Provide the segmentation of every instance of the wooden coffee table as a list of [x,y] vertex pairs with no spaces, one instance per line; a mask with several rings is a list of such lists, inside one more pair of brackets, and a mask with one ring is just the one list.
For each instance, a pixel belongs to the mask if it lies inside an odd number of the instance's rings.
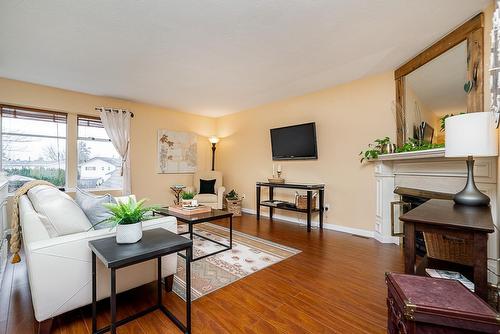
[[[222,246],[223,249],[198,257],[192,259],[192,261],[196,261],[228,250],[232,249],[232,234],[233,230],[232,225],[232,220],[233,214],[227,211],[214,209],[211,212],[198,214],[186,215],[171,211],[167,207],[163,208],[157,209],[152,213],[165,216],[172,216],[177,218],[177,220],[188,225],[188,232],[181,233],[178,235],[184,235],[189,234],[189,238],[193,241],[193,236],[196,236]],[[229,219],[229,246],[220,242],[199,234],[193,231],[194,225],[214,221],[223,219]],[[182,257],[185,257],[181,254],[178,254]]]

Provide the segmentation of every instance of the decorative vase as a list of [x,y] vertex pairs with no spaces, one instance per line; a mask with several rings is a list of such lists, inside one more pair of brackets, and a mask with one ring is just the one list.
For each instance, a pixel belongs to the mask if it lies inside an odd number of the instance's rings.
[[130,244],[138,242],[142,237],[142,221],[134,224],[121,224],[117,225],[116,236],[116,242],[119,244]]

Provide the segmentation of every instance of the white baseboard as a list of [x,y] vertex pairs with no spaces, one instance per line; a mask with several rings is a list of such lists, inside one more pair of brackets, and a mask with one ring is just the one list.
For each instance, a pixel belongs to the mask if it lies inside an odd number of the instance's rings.
[[[332,224],[328,223],[324,223],[323,226],[324,229],[332,230],[365,237],[370,238],[374,238],[374,232],[367,230],[348,227],[340,225]],[[287,222],[303,225],[306,225],[306,221],[296,218],[288,216],[277,214],[273,214],[273,218]],[[248,208],[242,208],[242,212],[249,214],[256,215],[256,210]],[[319,220],[312,220],[310,225],[317,227],[319,224]],[[269,217],[269,215],[266,211],[264,214],[261,210],[261,216],[265,217]]]
[[389,236],[384,236],[377,232],[374,232],[374,239],[382,243],[392,243],[398,245],[400,244],[400,239],[399,237]]

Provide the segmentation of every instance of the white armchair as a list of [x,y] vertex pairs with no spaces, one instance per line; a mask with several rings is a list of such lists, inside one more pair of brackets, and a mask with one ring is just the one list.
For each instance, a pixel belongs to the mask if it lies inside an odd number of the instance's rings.
[[223,201],[225,189],[222,184],[222,172],[218,171],[205,171],[203,172],[198,172],[193,175],[193,187],[187,187],[185,191],[190,191],[199,192],[200,183],[200,179],[207,180],[216,180],[214,189],[215,193],[213,194],[198,194],[194,197],[198,202],[199,204],[209,206],[215,209],[223,209]]

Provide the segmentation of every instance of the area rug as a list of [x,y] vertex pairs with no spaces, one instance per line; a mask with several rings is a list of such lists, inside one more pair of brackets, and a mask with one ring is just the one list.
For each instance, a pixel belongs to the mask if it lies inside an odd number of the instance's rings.
[[[299,253],[299,250],[288,247],[233,230],[233,249],[193,262],[191,268],[192,301],[199,298],[247,276]],[[197,224],[193,231],[225,244],[229,244],[229,229],[210,223]],[[220,245],[195,236],[193,250],[194,258],[223,249]],[[185,261],[182,257],[178,257],[178,267],[174,280],[173,291],[185,300]],[[178,234],[187,231],[187,226],[183,224],[178,226]]]

